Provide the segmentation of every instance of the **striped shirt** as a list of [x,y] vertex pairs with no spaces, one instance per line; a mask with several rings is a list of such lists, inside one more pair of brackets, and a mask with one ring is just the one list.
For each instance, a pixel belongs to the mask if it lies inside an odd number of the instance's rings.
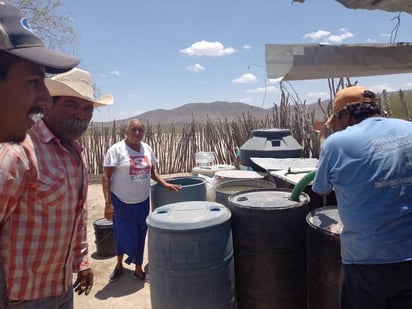
[[7,279],[9,300],[32,300],[63,295],[72,283],[72,273],[89,267],[87,257],[87,213],[86,204],[88,177],[86,166],[81,147],[76,140],[72,142],[82,159],[81,165],[78,164],[72,154],[65,149],[41,119],[30,130],[28,136],[21,145],[0,144],[0,200],[2,204],[0,208],[0,253]]

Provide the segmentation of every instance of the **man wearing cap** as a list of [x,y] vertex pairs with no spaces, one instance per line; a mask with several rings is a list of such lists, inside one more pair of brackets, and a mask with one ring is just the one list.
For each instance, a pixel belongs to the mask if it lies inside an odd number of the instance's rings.
[[2,112],[0,114],[0,142],[20,142],[24,139],[26,131],[33,123],[31,116],[42,112],[45,105],[50,104],[50,97],[44,84],[45,73],[61,73],[69,70],[78,64],[79,60],[56,52],[44,47],[43,43],[30,29],[27,19],[22,15],[21,11],[7,1],[0,1],[0,92]]
[[333,113],[326,123],[337,131],[328,137],[322,145],[318,168],[312,189],[319,194],[327,194],[334,189],[336,195],[338,211],[343,224],[343,229],[340,236],[342,265],[340,278],[339,299],[341,309],[368,309],[391,308],[395,309],[412,308],[412,123],[407,121],[381,117],[382,112],[373,92],[364,87],[354,86],[340,90],[336,95],[333,105]]
[[[43,119],[38,120],[29,130],[27,138],[19,145],[8,144],[0,153],[6,159],[0,163],[1,173],[6,176],[0,178],[0,187],[8,189],[0,193],[0,199],[3,203],[0,219],[3,223],[0,227],[0,253],[5,266],[10,303],[10,308],[73,308],[73,289],[79,294],[89,294],[93,284],[93,275],[88,262],[86,197],[88,188],[88,173],[81,146],[77,140],[86,130],[93,114],[94,107],[112,104],[113,98],[109,94],[98,100],[94,99],[93,83],[90,74],[86,71],[75,68],[68,72],[56,75],[46,81],[46,85],[52,97],[52,105],[46,109]],[[76,283],[72,283],[72,272],[77,272]]]
[[[0,1],[0,92],[2,112],[0,114],[0,143],[9,142],[19,143],[24,139],[28,128],[33,124],[33,115],[42,113],[43,109],[51,102],[50,96],[44,84],[45,72],[52,73],[64,72],[76,66],[80,60],[53,51],[44,47],[42,41],[34,35],[21,11],[7,1]],[[5,278],[2,271],[2,263],[0,263],[0,308],[7,307],[7,296],[5,284]],[[0,163],[4,159],[0,157]]]

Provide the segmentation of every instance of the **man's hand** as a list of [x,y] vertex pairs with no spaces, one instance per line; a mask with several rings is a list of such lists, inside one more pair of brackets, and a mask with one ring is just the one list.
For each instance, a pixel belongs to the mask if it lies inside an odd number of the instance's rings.
[[92,288],[93,284],[93,272],[91,268],[89,268],[78,272],[76,281],[73,285],[73,287],[74,291],[80,295],[84,293],[86,294],[84,295],[88,295]]

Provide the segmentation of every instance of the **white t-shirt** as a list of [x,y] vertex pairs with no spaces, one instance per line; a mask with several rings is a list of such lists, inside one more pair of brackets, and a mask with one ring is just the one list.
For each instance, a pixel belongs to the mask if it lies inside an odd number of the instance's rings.
[[116,167],[110,181],[110,191],[116,195],[123,203],[138,203],[147,199],[150,193],[151,167],[156,164],[157,160],[151,148],[148,144],[141,142],[140,145],[140,151],[138,152],[127,146],[124,140],[123,140],[110,147],[105,156],[103,165],[106,167]]

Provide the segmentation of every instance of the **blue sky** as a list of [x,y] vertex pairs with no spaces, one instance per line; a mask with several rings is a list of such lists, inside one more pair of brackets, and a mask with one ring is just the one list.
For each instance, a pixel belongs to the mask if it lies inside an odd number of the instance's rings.
[[[307,0],[303,3],[294,3],[290,0],[209,0],[205,1],[185,0],[172,1],[164,0],[119,0],[115,1],[79,0],[63,0],[65,10],[70,12],[73,19],[72,25],[78,34],[75,54],[82,59],[80,67],[91,72],[97,86],[102,94],[113,94],[115,102],[112,106],[95,109],[93,121],[107,121],[124,119],[155,109],[172,109],[188,103],[207,103],[217,101],[242,102],[268,109],[280,101],[279,83],[266,80],[265,58],[265,44],[327,43],[331,44],[390,43],[390,35],[396,24],[395,18],[398,14],[375,10],[355,10],[346,8],[334,0]],[[376,91],[384,90],[412,89],[412,74],[403,74],[351,79]],[[310,103],[329,97],[328,80],[290,81],[286,86],[294,89],[300,97]],[[395,42],[411,42],[412,14],[401,13],[401,23]]]

